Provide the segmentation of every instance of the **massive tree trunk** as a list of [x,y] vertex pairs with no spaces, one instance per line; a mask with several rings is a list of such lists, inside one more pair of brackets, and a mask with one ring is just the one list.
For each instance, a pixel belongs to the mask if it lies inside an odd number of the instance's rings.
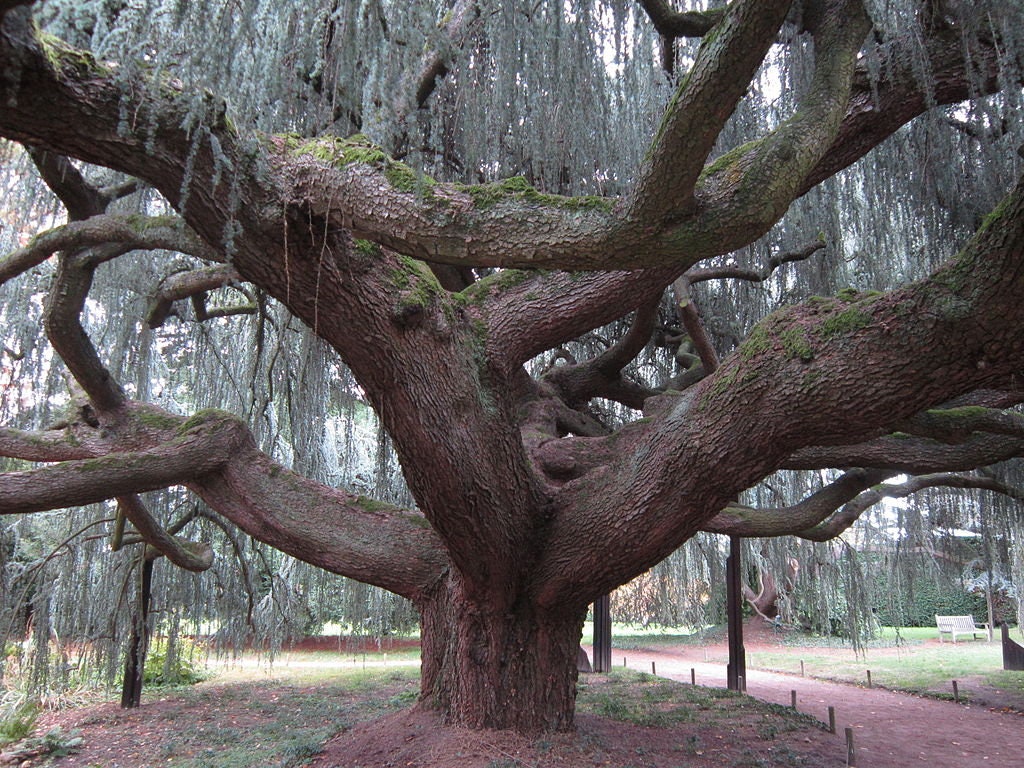
[[504,607],[486,595],[469,596],[465,584],[453,574],[421,606],[422,679],[421,704],[438,708],[450,723],[476,728],[509,728],[526,732],[570,729],[573,723],[578,650],[586,609],[542,611],[525,598]]

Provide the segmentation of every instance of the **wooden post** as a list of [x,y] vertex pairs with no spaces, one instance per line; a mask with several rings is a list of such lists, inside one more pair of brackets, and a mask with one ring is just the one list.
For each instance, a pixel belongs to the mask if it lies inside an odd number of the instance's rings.
[[869,689],[873,687],[872,682],[871,671],[867,669],[867,686]]
[[846,727],[845,731],[847,746],[847,766],[856,766],[856,754],[854,744],[853,731],[853,727]]
[[952,684],[954,700],[957,703],[959,703],[959,698],[958,683],[956,680],[952,680]]
[[742,602],[741,538],[737,536],[730,536],[730,552],[727,562],[727,606],[728,628],[729,662],[727,669],[727,686],[729,690],[743,691],[740,680],[745,677],[745,652],[743,643]]
[[140,706],[143,687],[144,670],[149,638],[149,615],[152,587],[153,560],[146,558],[143,554],[140,580],[138,610],[134,617],[132,632],[126,657],[122,687],[121,708],[134,708]]
[[793,709],[797,709],[797,690],[791,690],[791,706]]
[[802,677],[805,676],[805,671],[804,660],[800,660],[800,673]]
[[828,706],[829,732],[835,735],[836,731],[836,723],[835,710],[834,706]]
[[690,672],[691,680],[691,685],[695,685],[695,668],[691,668]]
[[655,661],[652,661],[651,664],[652,675],[656,675],[656,668]]
[[593,635],[593,668],[595,672],[606,673],[612,668],[611,647],[611,641],[610,595],[604,595],[596,600],[593,605],[594,626]]
[[1004,621],[1001,625],[1001,634],[1003,666],[1003,670],[1013,670],[1017,671],[1024,670],[1024,648],[1010,637],[1008,624]]

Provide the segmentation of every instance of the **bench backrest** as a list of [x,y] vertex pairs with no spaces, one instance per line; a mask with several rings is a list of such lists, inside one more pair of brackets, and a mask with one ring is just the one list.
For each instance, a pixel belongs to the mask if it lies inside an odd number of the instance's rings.
[[973,616],[944,616],[936,615],[936,621],[937,627],[941,630],[950,630],[954,629],[963,630],[971,630],[975,629],[975,624]]

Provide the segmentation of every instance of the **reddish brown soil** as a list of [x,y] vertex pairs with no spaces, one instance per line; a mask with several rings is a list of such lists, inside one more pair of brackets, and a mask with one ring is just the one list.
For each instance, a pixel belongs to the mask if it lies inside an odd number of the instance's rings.
[[[576,733],[529,738],[505,732],[476,732],[442,726],[432,712],[410,708],[358,725],[329,741],[311,762],[287,763],[325,768],[545,768],[585,768],[592,766],[635,768],[817,766],[844,766],[847,756],[845,729],[851,727],[859,768],[901,768],[918,764],[932,768],[1012,767],[1024,765],[1024,719],[1016,712],[992,711],[1009,707],[1024,711],[1024,703],[999,692],[973,688],[971,706],[872,689],[750,670],[747,679],[748,695],[788,706],[793,690],[797,691],[798,709],[827,722],[829,705],[836,710],[837,735],[813,726],[778,734],[764,732],[763,714],[748,717],[741,711],[722,721],[697,712],[697,720],[652,728],[592,714],[579,714]],[[42,727],[78,728],[86,739],[82,751],[53,763],[58,768],[93,766],[136,768],[168,763],[155,758],[169,734],[195,723],[220,718],[250,722],[254,728],[276,715],[264,705],[258,712],[207,701],[185,705],[168,696],[127,713],[108,703],[48,715]],[[704,649],[689,646],[667,649],[614,652],[616,665],[626,652],[630,666],[650,673],[652,660],[659,675],[688,683],[693,669],[699,686],[724,686],[724,666],[704,662]],[[779,639],[752,625],[747,632],[747,649],[753,652],[779,643]],[[588,676],[588,685],[600,686],[602,676]],[[721,655],[722,647],[708,647],[712,659]],[[337,649],[337,638],[319,642]]]

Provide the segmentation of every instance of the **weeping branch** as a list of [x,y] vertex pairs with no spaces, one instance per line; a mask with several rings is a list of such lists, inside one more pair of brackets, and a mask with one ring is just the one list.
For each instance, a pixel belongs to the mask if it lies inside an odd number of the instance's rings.
[[410,113],[415,110],[424,108],[428,100],[436,88],[438,80],[447,75],[453,56],[465,47],[467,39],[471,36],[480,13],[477,0],[457,0],[445,16],[446,20],[441,29],[442,48],[425,50],[417,69],[408,72],[400,90],[401,100],[395,108],[399,123],[404,123]]

